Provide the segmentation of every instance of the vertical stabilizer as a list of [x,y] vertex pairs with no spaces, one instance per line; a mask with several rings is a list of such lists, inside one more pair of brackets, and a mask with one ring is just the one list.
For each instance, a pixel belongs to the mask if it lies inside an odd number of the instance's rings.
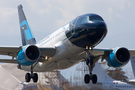
[[22,8],[23,8],[22,5],[20,5],[18,6],[18,10],[20,25],[21,35],[22,41],[22,45],[32,44],[36,44],[36,42],[35,38],[34,38],[30,28],[29,26],[26,18]]
[[135,79],[135,56],[132,56],[131,59],[131,64],[134,76]]
[[104,70],[102,66],[101,68],[101,66],[98,62],[94,65],[96,66],[93,68],[93,74],[96,74],[98,78],[98,81],[113,81],[115,79],[113,79],[109,76],[105,70],[105,68]]

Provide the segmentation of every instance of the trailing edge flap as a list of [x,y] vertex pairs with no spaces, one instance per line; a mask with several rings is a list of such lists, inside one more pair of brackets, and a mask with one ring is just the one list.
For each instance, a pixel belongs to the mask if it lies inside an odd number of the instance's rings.
[[21,36],[22,40],[22,44],[23,46],[29,44],[36,44],[36,41],[33,35],[29,26],[26,18],[22,8],[23,8],[22,5],[19,5],[18,7],[18,11],[20,24]]

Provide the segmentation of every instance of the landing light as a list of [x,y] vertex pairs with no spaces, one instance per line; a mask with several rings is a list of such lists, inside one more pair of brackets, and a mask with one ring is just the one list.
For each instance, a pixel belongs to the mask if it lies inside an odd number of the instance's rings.
[[46,55],[45,59],[47,60],[48,58]]

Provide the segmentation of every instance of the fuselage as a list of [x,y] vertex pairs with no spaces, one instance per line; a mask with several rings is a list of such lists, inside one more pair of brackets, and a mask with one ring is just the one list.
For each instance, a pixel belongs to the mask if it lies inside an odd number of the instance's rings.
[[99,16],[95,14],[85,14],[87,15],[83,15],[79,17],[78,17],[69,23],[69,30],[67,30],[65,31],[66,35],[66,36],[72,44],[73,44],[79,47],[86,48],[84,47],[89,46],[93,47],[97,45],[105,36],[107,32],[107,28],[105,23],[103,19]]
[[135,90],[135,86],[131,85],[128,84],[120,81],[98,81],[97,84],[92,84],[92,87],[94,87],[105,90]]
[[[87,47],[86,46],[94,48],[92,47],[94,47],[98,44],[103,40],[107,33],[107,28],[106,24],[102,18],[99,15],[95,14],[87,14],[80,16],[76,18],[53,33],[42,40],[38,43],[35,45],[42,47],[48,47],[50,46],[57,47],[57,52],[54,56],[49,58],[49,56],[43,63],[39,63],[34,69],[35,71],[44,71],[60,69],[64,69],[68,68],[72,66],[81,60],[85,59],[86,55],[80,54],[85,51],[83,50]],[[25,69],[26,71],[26,66]],[[45,55],[44,57],[46,57]],[[37,67],[37,70],[36,69]]]
[[[107,32],[107,27],[104,21],[99,15],[93,14],[87,14],[80,16],[76,18],[70,22],[53,33],[49,36],[38,43],[38,45],[42,46],[46,46],[47,45],[48,47],[48,44],[54,46],[57,42],[61,41],[65,41],[63,40],[67,39],[73,44],[76,46],[83,48],[87,47],[85,46],[89,46],[94,47],[95,46],[100,42],[101,42],[104,37],[106,36]],[[48,42],[46,41],[50,41],[50,43]]]

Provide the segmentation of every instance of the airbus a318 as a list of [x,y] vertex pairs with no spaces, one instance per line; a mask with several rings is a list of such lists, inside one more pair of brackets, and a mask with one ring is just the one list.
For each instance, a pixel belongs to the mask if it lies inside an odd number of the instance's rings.
[[14,63],[18,64],[18,68],[22,70],[30,71],[30,73],[26,73],[25,78],[26,82],[30,82],[32,78],[34,83],[38,81],[38,74],[33,72],[42,72],[68,68],[72,66],[81,61],[85,61],[89,68],[89,73],[84,76],[84,80],[87,85],[91,80],[95,85],[97,82],[97,75],[92,73],[92,70],[95,65],[96,62],[100,59],[104,60],[105,59],[108,63],[109,66],[114,67],[118,67],[126,65],[129,62],[130,56],[134,55],[135,57],[135,50],[128,50],[128,49],[124,47],[120,47],[112,49],[108,48],[95,48],[95,46],[99,44],[103,40],[107,33],[107,26],[105,22],[102,17],[96,14],[85,14],[77,17],[73,20],[59,29],[54,32],[39,42],[37,42],[32,33],[26,18],[22,8],[22,5],[19,5],[18,8],[19,17],[21,34],[22,42],[22,46],[0,46],[0,55],[5,55],[12,56],[12,59],[0,59],[0,62],[9,63]]

